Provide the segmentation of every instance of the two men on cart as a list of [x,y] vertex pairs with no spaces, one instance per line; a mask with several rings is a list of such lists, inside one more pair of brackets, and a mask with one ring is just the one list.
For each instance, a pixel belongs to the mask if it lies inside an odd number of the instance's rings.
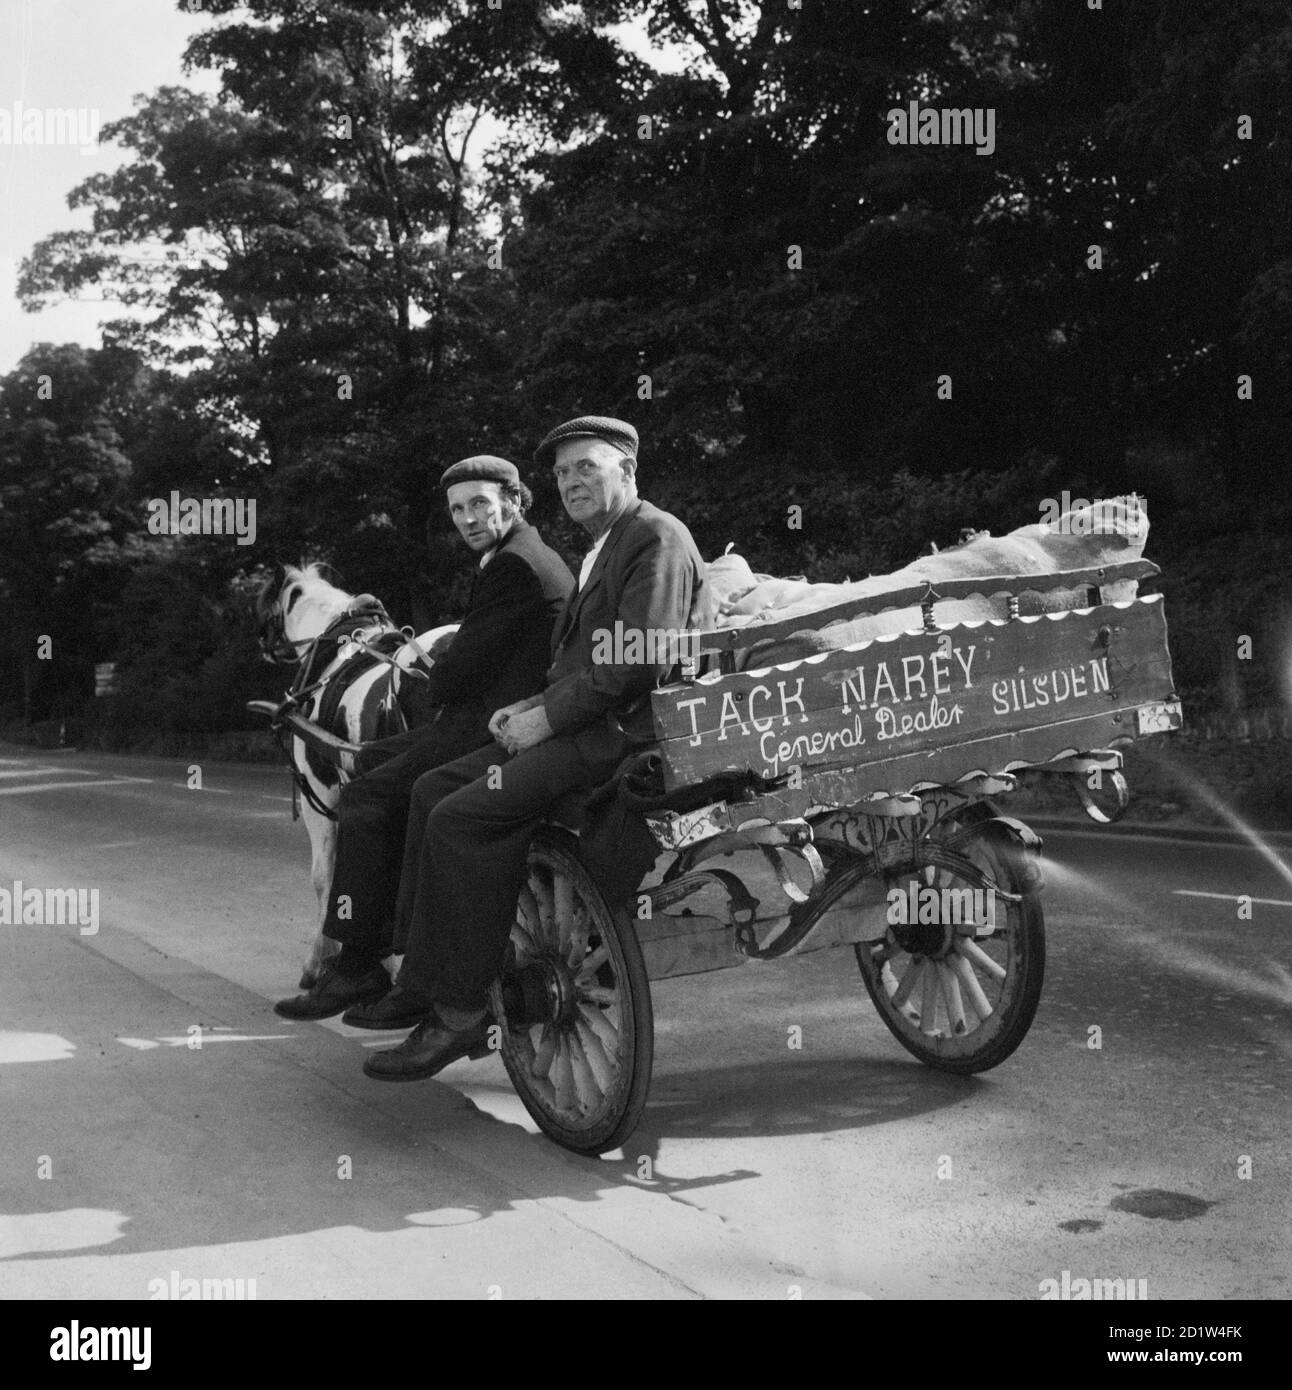
[[[583,417],[558,426],[539,445],[535,461],[551,466],[566,511],[593,542],[551,631],[550,666],[526,696],[498,705],[487,724],[492,741],[430,767],[412,782],[394,922],[394,947],[405,955],[395,988],[372,998],[383,984],[371,962],[343,949],[337,969],[346,983],[318,1001],[331,1014],[350,1004],[345,1020],[373,1027],[417,1026],[399,1046],[370,1054],[363,1070],[377,1080],[423,1079],[482,1046],[488,1028],[486,993],[502,964],[526,867],[529,838],[552,804],[570,793],[604,785],[632,750],[654,740],[649,695],[670,673],[662,662],[607,663],[605,633],[683,632],[701,625],[709,607],[704,564],[685,524],[637,495],[638,435],[629,423],[605,417]],[[388,838],[397,815],[385,821]]]

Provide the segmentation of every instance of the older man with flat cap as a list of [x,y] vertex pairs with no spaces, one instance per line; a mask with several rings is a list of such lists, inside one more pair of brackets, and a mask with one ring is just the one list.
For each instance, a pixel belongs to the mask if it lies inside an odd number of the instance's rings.
[[478,455],[456,462],[442,474],[449,514],[467,547],[479,557],[467,611],[449,646],[435,661],[423,699],[438,710],[432,722],[369,748],[365,766],[387,759],[343,788],[339,804],[337,850],[324,933],[343,947],[307,993],[277,1003],[275,1012],[292,1019],[320,1019],[346,1010],[345,1022],[372,1028],[412,1026],[422,1015],[404,1020],[377,1007],[390,991],[391,980],[381,961],[391,951],[396,898],[412,787],[427,770],[492,742],[487,720],[494,709],[532,691],[544,679],[553,624],[574,585],[569,568],[523,517],[533,499],[512,462],[490,455]]
[[[568,792],[602,786],[635,747],[654,741],[649,695],[670,673],[666,664],[599,662],[609,648],[604,638],[620,624],[626,639],[617,654],[628,653],[628,633],[681,633],[702,624],[709,612],[704,564],[685,524],[637,496],[637,433],[630,424],[606,417],[583,417],[558,426],[538,446],[537,461],[550,461],[566,510],[594,542],[553,634],[552,663],[538,693],[496,710],[489,727],[498,742],[427,773],[414,786],[397,926],[406,946],[396,994],[405,1017],[420,1008],[425,1017],[399,1047],[371,1054],[363,1070],[376,1079],[399,1081],[429,1077],[459,1057],[478,1054],[487,1035],[486,994],[502,963],[523,879],[531,833],[553,803]],[[660,656],[659,647],[646,640],[647,656]]]

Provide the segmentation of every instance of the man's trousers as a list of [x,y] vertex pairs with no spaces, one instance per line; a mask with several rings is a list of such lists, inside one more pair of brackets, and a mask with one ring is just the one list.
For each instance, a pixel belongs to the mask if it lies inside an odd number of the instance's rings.
[[346,946],[349,955],[377,960],[390,952],[411,791],[417,780],[429,770],[491,740],[480,712],[446,708],[437,722],[365,746],[359,760],[364,772],[343,787],[338,807],[336,857],[323,933]]
[[572,737],[556,736],[511,758],[495,743],[428,772],[416,782],[411,800],[394,944],[405,953],[398,984],[435,1003],[469,1011],[485,1007],[488,987],[501,967],[525,871],[527,851],[534,830],[554,801],[570,791],[600,786],[615,772],[624,749],[585,757]]

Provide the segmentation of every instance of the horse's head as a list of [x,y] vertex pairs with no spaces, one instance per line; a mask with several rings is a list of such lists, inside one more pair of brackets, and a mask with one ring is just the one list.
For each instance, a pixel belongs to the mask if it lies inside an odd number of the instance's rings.
[[294,665],[302,658],[306,649],[349,604],[352,596],[322,578],[322,565],[311,563],[301,567],[278,565],[257,595],[255,609],[258,644],[265,659],[277,664]]

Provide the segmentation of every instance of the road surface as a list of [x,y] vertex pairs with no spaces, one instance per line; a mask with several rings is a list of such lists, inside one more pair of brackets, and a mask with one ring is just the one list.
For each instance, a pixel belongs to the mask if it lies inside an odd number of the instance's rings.
[[[1047,834],[1048,979],[1037,1020],[1020,1050],[995,1071],[966,1080],[929,1072],[896,1046],[867,1000],[847,948],[656,985],[657,1052],[650,1107],[625,1151],[598,1161],[572,1157],[539,1135],[510,1089],[500,1060],[458,1063],[430,1082],[392,1088],[361,1075],[363,1052],[396,1037],[277,1019],[270,1002],[293,991],[312,920],[305,831],[292,823],[284,770],[207,764],[196,790],[183,762],[0,748],[0,884],[99,890],[98,933],[67,926],[0,925],[0,1298],[144,1297],[186,1279],[239,1280],[258,1297],[654,1298],[1038,1298],[1050,1279],[1146,1279],[1149,1298],[1287,1297],[1292,1208],[1287,1074],[1292,1055],[1291,850],[1138,838],[1103,829]],[[1238,894],[1254,898],[1250,921],[1238,918]]]

